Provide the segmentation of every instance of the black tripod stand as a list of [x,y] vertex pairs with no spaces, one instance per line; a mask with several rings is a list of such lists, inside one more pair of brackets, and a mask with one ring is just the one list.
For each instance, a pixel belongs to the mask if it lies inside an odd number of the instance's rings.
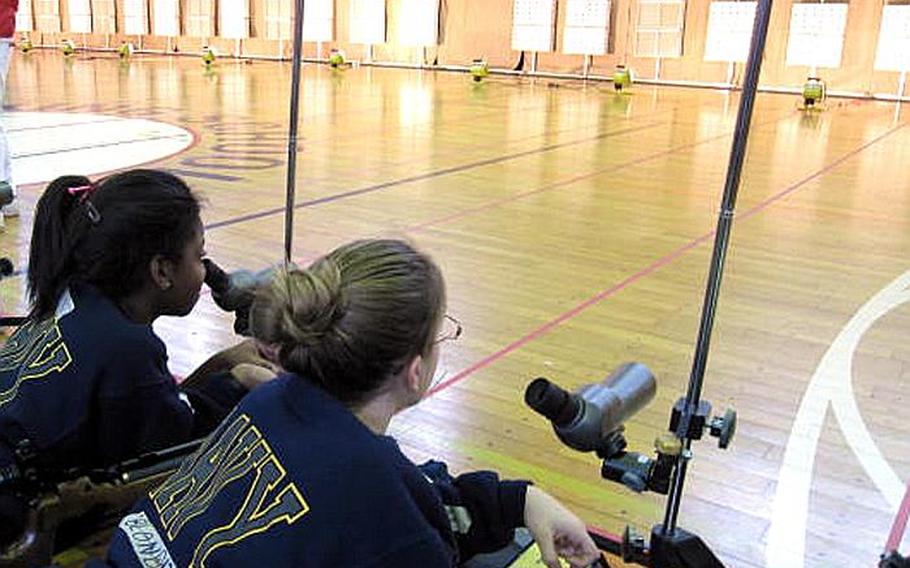
[[699,537],[678,527],[677,522],[683,486],[691,453],[692,441],[700,439],[705,428],[710,428],[712,434],[720,437],[720,447],[725,447],[735,431],[735,413],[728,411],[724,417],[706,421],[710,411],[710,404],[700,400],[714,319],[740,180],[771,12],[772,0],[758,0],[750,51],[727,173],[724,193],[718,219],[708,283],[706,288],[698,337],[687,394],[673,408],[669,429],[678,444],[678,454],[677,447],[665,448],[658,441],[658,460],[669,460],[669,469],[672,473],[664,521],[652,528],[649,547],[645,545],[644,540],[627,530],[623,545],[624,558],[633,561],[643,560],[655,568],[711,568],[724,566]]
[[729,240],[770,17],[772,0],[758,0],[749,56],[715,237],[712,258],[688,389],[685,397],[679,399],[671,411],[669,433],[656,440],[657,458],[627,450],[621,423],[652,396],[650,372],[643,367],[636,372],[626,372],[633,367],[625,367],[607,379],[605,383],[583,387],[578,393],[571,395],[541,378],[528,386],[525,397],[530,406],[550,419],[563,443],[582,451],[595,451],[603,460],[602,477],[619,482],[636,491],[649,490],[669,496],[663,523],[654,526],[648,540],[627,528],[620,544],[592,534],[600,548],[622,556],[623,560],[656,568],[723,568],[723,564],[698,536],[676,526],[688,463],[692,458],[692,442],[701,439],[706,431],[719,439],[719,447],[726,448],[735,433],[736,413],[728,409],[724,416],[711,418],[711,404],[700,399],[719,292]]

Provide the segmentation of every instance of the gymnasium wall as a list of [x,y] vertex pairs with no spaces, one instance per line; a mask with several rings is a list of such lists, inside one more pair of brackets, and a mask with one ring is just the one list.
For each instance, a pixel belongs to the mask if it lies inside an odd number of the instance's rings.
[[[418,64],[426,56],[428,63],[466,65],[475,57],[485,57],[493,67],[514,67],[520,54],[510,49],[513,0],[441,0],[440,45],[426,49],[402,46],[398,42],[403,0],[387,0],[387,43],[373,46],[373,60]],[[896,93],[899,73],[872,70],[884,0],[850,0],[841,67],[820,70],[830,89],[863,93]],[[688,0],[685,15],[682,57],[660,59],[659,80],[725,83],[729,72],[726,62],[703,62],[710,1],[706,0]],[[633,25],[639,0],[614,0],[612,4],[611,53],[593,58],[592,73],[610,75],[618,62],[628,62],[640,77],[655,78],[655,59],[633,57],[632,51]],[[785,64],[792,0],[775,0],[761,81],[764,86],[799,87],[807,76],[808,67],[789,67]],[[290,56],[290,42],[265,39],[265,0],[250,0],[251,37],[240,42],[242,55]],[[558,0],[556,31],[556,52],[539,54],[538,70],[557,72],[582,72],[583,56],[561,54],[567,0]],[[198,53],[204,44],[214,45],[222,54],[233,54],[238,44],[233,40],[184,36],[169,41],[163,37],[143,36],[141,45],[146,49],[165,49],[168,45],[183,53]],[[364,58],[366,46],[350,44],[348,37],[350,0],[335,0],[335,41],[321,45],[323,58],[333,46],[343,49],[350,60]],[[92,47],[116,47],[124,37],[120,35],[35,33],[36,43],[52,45],[67,37]],[[59,8],[62,30],[69,30],[66,0],[60,0]],[[32,2],[36,16],[54,0],[19,0]],[[116,0],[117,30],[123,30],[122,0]],[[187,0],[181,0],[181,30],[186,30]],[[306,43],[304,56],[317,57],[317,44]],[[744,64],[736,64],[735,71],[737,82],[741,76]]]

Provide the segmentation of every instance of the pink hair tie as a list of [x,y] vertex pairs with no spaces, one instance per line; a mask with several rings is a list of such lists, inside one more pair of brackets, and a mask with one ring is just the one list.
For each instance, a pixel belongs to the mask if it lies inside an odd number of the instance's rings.
[[73,196],[81,195],[80,200],[83,201],[89,197],[89,196],[95,189],[93,185],[82,185],[84,186],[71,187],[67,189],[68,193]]
[[97,226],[101,221],[101,217],[100,213],[91,201],[88,199],[96,188],[94,185],[84,185],[80,186],[67,188],[68,193],[72,196],[80,196],[79,199],[80,204],[84,204],[86,209],[86,214],[92,224]]

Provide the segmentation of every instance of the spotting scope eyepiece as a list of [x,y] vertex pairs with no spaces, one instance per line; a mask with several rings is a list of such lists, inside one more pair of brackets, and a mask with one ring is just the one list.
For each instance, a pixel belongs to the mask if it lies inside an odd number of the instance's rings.
[[623,428],[623,423],[647,404],[656,395],[656,382],[653,375],[645,365],[638,363],[627,363],[618,368],[601,382],[587,385],[572,394],[544,378],[537,378],[526,387],[525,400],[530,407],[548,419],[553,424],[554,430],[562,442],[576,450],[611,454],[606,448]]
[[579,402],[572,394],[546,379],[541,377],[534,380],[526,387],[525,398],[526,404],[552,422],[555,427],[562,427],[572,423],[580,409]]

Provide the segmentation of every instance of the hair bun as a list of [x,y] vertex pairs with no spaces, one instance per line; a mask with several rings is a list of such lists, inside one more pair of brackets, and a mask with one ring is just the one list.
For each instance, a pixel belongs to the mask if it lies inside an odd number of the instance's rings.
[[273,284],[281,305],[275,306],[280,314],[278,335],[298,344],[309,345],[319,341],[334,329],[336,323],[344,316],[346,309],[342,288],[341,274],[336,264],[323,259],[307,269],[282,272]]

